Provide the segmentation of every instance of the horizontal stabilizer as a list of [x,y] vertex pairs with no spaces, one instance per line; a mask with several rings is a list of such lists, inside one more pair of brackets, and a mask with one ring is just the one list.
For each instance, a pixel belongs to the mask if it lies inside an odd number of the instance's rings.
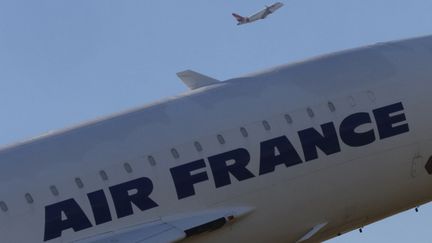
[[177,75],[189,89],[193,90],[202,87],[214,84],[221,82],[220,81],[202,74],[196,72],[191,70],[187,70],[177,73]]

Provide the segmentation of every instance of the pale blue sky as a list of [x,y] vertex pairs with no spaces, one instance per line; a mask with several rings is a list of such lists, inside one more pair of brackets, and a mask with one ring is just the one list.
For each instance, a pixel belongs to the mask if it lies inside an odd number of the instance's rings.
[[[90,119],[144,104],[165,97],[178,94],[187,90],[174,74],[179,71],[192,69],[222,80],[249,72],[338,50],[389,40],[432,34],[432,0],[328,0],[324,1],[302,0],[284,0],[285,6],[267,19],[250,25],[237,26],[230,13],[250,14],[273,2],[260,0],[239,1],[217,0],[165,1],[137,0],[133,1],[83,0],[66,1],[56,0],[27,1],[23,0],[0,0],[0,146],[28,138],[50,130],[62,128]],[[366,227],[363,234],[355,232],[344,235],[332,242],[431,242],[429,234],[432,220],[432,205],[421,207],[420,213],[408,212]]]

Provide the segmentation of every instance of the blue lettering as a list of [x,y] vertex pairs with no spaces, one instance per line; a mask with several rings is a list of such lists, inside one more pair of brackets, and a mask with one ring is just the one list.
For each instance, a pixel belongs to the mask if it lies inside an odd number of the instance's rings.
[[206,172],[202,172],[196,173],[192,175],[191,172],[206,167],[206,165],[203,159],[181,165],[170,169],[171,174],[176,188],[178,199],[182,199],[191,196],[195,195],[194,184],[204,181],[208,180],[208,176]]
[[302,145],[303,151],[305,157],[305,161],[313,160],[318,158],[317,148],[319,148],[327,155],[337,153],[341,151],[339,142],[338,137],[334,125],[332,122],[320,125],[323,132],[322,136],[318,131],[313,128],[309,128],[298,132],[299,137]]
[[359,113],[356,113],[349,116],[343,120],[339,128],[340,136],[342,141],[347,145],[354,147],[358,147],[366,145],[371,143],[375,141],[375,135],[373,129],[360,133],[355,131],[355,129],[362,125],[367,124],[371,124],[371,118],[369,114],[370,113],[363,112]]
[[[222,187],[231,184],[230,174],[234,176],[238,181],[241,181],[255,177],[246,167],[249,163],[250,159],[250,155],[248,151],[243,148],[234,150],[213,156],[208,158],[213,175],[216,188]],[[229,166],[227,163],[228,161],[234,161]]]
[[[145,177],[143,177],[134,180],[110,187],[109,189],[111,193],[118,218],[126,217],[133,214],[133,210],[132,203],[136,206],[142,211],[144,211],[158,206],[158,204],[148,197],[153,192],[153,184],[151,180]],[[131,191],[136,192],[130,196]]]
[[88,194],[87,195],[93,212],[96,225],[98,225],[111,221],[112,219],[111,215],[110,210],[106,196],[103,190],[99,190]]
[[259,175],[267,174],[274,171],[276,166],[281,164],[285,164],[286,168],[292,166],[302,163],[302,160],[293,146],[286,136],[283,136],[261,142],[260,147],[260,164]]
[[391,115],[394,113],[403,111],[403,106],[401,102],[373,110],[376,122],[378,128],[380,139],[383,139],[397,135],[408,132],[409,128],[407,123],[400,124],[395,126],[395,124],[402,122],[407,120],[404,113],[397,114],[395,115]]
[[[340,123],[338,136],[334,123],[330,122],[321,125],[321,132],[312,127],[297,132],[304,155],[304,161],[310,161],[318,158],[318,148],[327,156],[341,151],[339,137],[344,144],[353,147],[361,147],[372,143],[377,140],[372,124],[372,119],[370,114],[366,112],[360,112],[349,115]],[[93,226],[86,214],[74,199],[69,199],[45,207],[45,219],[44,240],[46,241],[61,237],[63,231],[71,229],[77,232]],[[116,213],[119,219],[133,214],[133,205],[142,211],[158,207],[157,203],[150,198],[154,188],[152,181],[147,176],[109,187]],[[208,157],[216,189],[232,184],[232,177],[239,181],[247,180],[256,177],[247,167],[251,160],[250,152],[244,148],[240,148]],[[260,142],[260,148],[259,175],[267,174],[275,171],[277,166],[282,165],[289,167],[303,163],[302,159],[289,139],[285,136],[280,136],[275,138]],[[195,195],[195,184],[209,180],[204,159],[200,159],[170,169],[171,174],[179,200]],[[409,127],[405,117],[403,106],[400,102],[373,110],[380,140],[404,133],[409,132]],[[103,189],[86,194],[93,214],[95,226],[112,221],[112,217],[107,197]],[[427,172],[432,174],[432,162],[426,165]],[[360,130],[360,127],[365,125],[371,128]]]
[[[75,232],[83,230],[92,227],[92,225],[85,213],[74,199],[69,199],[64,201],[50,205],[45,207],[45,224],[44,241],[51,240],[60,237],[63,231],[72,228]],[[64,215],[65,219],[61,216]]]

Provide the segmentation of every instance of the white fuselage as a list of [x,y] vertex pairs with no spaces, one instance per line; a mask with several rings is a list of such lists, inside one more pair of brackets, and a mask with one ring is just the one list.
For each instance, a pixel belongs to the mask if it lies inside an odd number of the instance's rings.
[[[244,206],[255,208],[252,212],[234,224],[210,232],[187,238],[187,242],[296,242],[318,224],[327,223],[325,227],[312,237],[310,241],[321,241],[432,200],[432,178],[424,168],[432,150],[432,118],[430,114],[432,69],[432,36],[346,51],[207,86],[149,106],[36,139],[0,150],[0,200],[8,209],[0,209],[0,242],[59,242],[70,242],[179,214],[185,214],[217,208]],[[144,177],[151,185],[145,202],[139,206],[133,205],[132,212],[120,211],[115,187]],[[74,223],[82,228],[60,230],[60,237],[47,217],[47,210],[66,202],[71,203],[85,213]],[[225,167],[241,161],[246,163],[227,174],[215,164],[222,154],[227,156]],[[196,166],[185,177],[183,167],[192,164]],[[205,176],[193,183],[186,179],[197,174]],[[326,130],[329,137],[319,142],[316,138]],[[281,154],[290,155],[275,164]],[[293,147],[283,151],[290,143]],[[60,219],[68,218],[66,212]]]

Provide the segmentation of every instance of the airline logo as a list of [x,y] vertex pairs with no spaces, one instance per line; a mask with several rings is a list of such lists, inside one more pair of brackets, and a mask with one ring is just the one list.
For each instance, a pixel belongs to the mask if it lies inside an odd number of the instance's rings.
[[[250,152],[245,148],[239,148],[206,158],[213,176],[215,188],[221,188],[232,184],[230,175],[240,182],[273,172],[277,169],[281,169],[297,165],[301,163],[318,159],[319,155],[318,148],[326,155],[335,154],[341,152],[341,142],[351,147],[361,147],[385,139],[409,132],[409,128],[404,111],[404,105],[400,102],[375,109],[371,112],[358,112],[345,117],[337,128],[333,122],[321,124],[319,129],[312,127],[297,132],[301,145],[300,149],[293,146],[288,137],[281,136],[260,142],[259,171],[252,171],[247,167],[251,160]],[[64,230],[72,229],[76,232],[96,226],[113,220],[105,190],[102,189],[86,194],[90,204],[94,221],[94,226],[89,217],[74,198],[45,206],[45,223],[44,242],[60,237]],[[117,218],[122,218],[134,214],[133,206],[143,211],[158,207],[158,203],[152,199],[153,183],[147,176],[136,179],[112,186],[108,190],[113,201]],[[204,157],[169,169],[175,187],[178,200],[196,195],[194,184],[203,183],[209,180],[208,173],[202,169],[207,167]],[[369,130],[357,129],[364,125],[368,126]],[[377,132],[373,128],[376,124]],[[303,154],[303,160],[299,153]]]

